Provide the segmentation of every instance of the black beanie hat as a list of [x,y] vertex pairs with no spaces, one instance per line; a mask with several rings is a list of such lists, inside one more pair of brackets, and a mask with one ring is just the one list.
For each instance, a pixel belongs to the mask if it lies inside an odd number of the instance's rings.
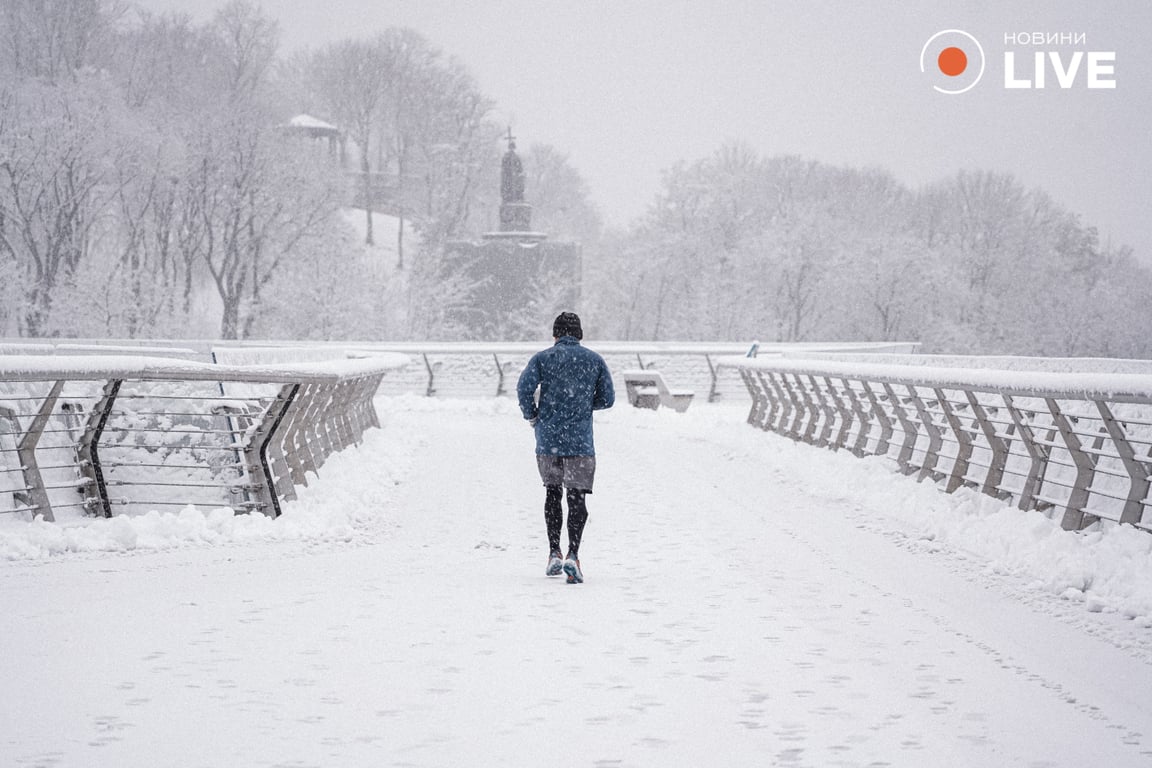
[[580,318],[575,313],[569,312],[564,312],[557,316],[554,322],[552,334],[554,338],[559,338],[563,336],[571,336],[577,339],[582,339],[582,331]]

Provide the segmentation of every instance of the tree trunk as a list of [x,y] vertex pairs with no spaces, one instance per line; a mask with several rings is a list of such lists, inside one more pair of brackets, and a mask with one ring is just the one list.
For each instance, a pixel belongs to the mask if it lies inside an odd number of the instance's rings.
[[224,298],[224,304],[221,328],[221,338],[227,340],[235,340],[238,338],[239,326],[239,297],[233,298]]
[[397,212],[399,221],[399,225],[397,237],[397,251],[398,257],[397,266],[397,270],[403,270],[404,266],[403,239],[405,186],[404,184],[405,172],[405,152],[403,149],[398,155],[397,167],[398,171],[397,196]]
[[372,198],[372,187],[370,173],[370,166],[367,154],[368,150],[366,146],[361,148],[361,169],[363,181],[364,207],[366,218],[366,231],[365,244],[370,246],[374,244]]
[[405,220],[403,214],[403,209],[401,208],[398,219],[397,244],[398,261],[397,266],[397,270],[403,270],[403,264],[404,232]]

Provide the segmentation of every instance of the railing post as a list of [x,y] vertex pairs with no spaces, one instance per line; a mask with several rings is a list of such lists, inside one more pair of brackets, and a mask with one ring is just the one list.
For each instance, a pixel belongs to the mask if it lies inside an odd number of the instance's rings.
[[835,411],[832,405],[828,401],[822,389],[813,376],[809,376],[809,379],[812,384],[815,395],[819,402],[819,406],[824,416],[824,421],[819,437],[815,443],[817,447],[826,447],[829,445],[831,432],[835,418]]
[[788,427],[791,422],[793,411],[797,409],[792,394],[782,374],[769,373],[769,379],[781,399],[782,406],[778,422],[774,427],[774,431],[784,436],[789,436]]
[[366,419],[364,430],[365,431],[369,428],[380,428],[380,422],[375,407],[374,399],[385,374],[381,373],[364,378],[361,407]]
[[776,415],[781,407],[781,403],[776,389],[765,380],[765,374],[756,370],[753,374],[763,395],[766,409],[761,415],[759,426],[764,431],[772,429]]
[[54,522],[54,515],[49,497],[43,483],[36,456],[36,449],[46,424],[56,406],[65,381],[57,380],[53,384],[38,409],[26,431],[21,429],[16,412],[7,408],[0,407],[0,418],[6,418],[13,426],[17,456],[21,464],[21,475],[24,485],[24,490],[13,494],[15,500],[32,509],[32,515],[40,514],[46,522]]
[[366,427],[366,422],[362,408],[364,383],[363,378],[356,378],[348,382],[347,413],[347,420],[351,435],[351,444],[358,444]]
[[278,486],[269,463],[267,453],[268,447],[290,408],[301,386],[300,384],[287,384],[282,386],[278,394],[267,407],[259,423],[249,435],[243,450],[248,465],[261,467],[264,482],[255,482],[252,489],[258,500],[258,506],[264,514],[279,518],[281,512],[278,495]]
[[871,405],[872,412],[881,425],[881,434],[875,449],[875,454],[882,456],[887,454],[893,431],[891,419],[880,403],[868,381],[861,380],[861,384]]
[[294,406],[282,427],[283,437],[282,443],[285,458],[294,484],[307,486],[307,469],[311,468],[311,457],[308,451],[305,433],[305,420],[314,407],[314,395],[316,384],[310,382],[302,385],[296,396]]
[[318,398],[320,406],[315,418],[310,427],[313,438],[313,443],[318,450],[313,451],[317,469],[323,466],[326,460],[334,451],[333,443],[331,438],[329,420],[331,419],[332,405],[335,395],[335,384],[326,383],[321,385]]
[[349,381],[340,381],[335,386],[333,402],[334,407],[330,423],[334,428],[336,437],[335,448],[337,452],[342,450],[354,442],[351,426],[349,410],[350,404],[351,386]]
[[433,396],[435,392],[434,383],[434,371],[426,353],[422,353],[422,358],[428,373],[428,381],[426,389],[426,396],[429,397]]
[[[316,455],[319,449],[316,433],[316,428],[326,403],[326,392],[323,384],[314,382],[308,386],[306,397],[302,405],[295,409],[293,448],[303,476],[302,484],[307,485],[307,471],[318,473],[319,463]],[[302,395],[298,393],[298,400]]]
[[338,421],[338,414],[341,391],[340,383],[336,382],[328,385],[328,396],[324,413],[319,426],[327,442],[326,455],[330,455],[339,451],[342,447]]
[[929,444],[925,451],[924,459],[917,480],[921,481],[929,477],[936,479],[937,472],[936,467],[939,457],[939,452],[942,446],[942,435],[938,426],[934,423],[925,403],[914,385],[906,385],[916,410],[929,438]]
[[371,427],[371,420],[369,415],[370,403],[370,388],[372,383],[366,376],[352,380],[350,391],[350,402],[349,406],[352,424],[354,431],[354,445],[362,442],[364,433]]
[[904,438],[897,458],[897,462],[903,474],[909,475],[919,469],[910,463],[919,433],[918,424],[908,417],[900,398],[889,383],[885,382],[883,385],[898,421],[904,434]]
[[797,441],[801,440],[799,429],[803,419],[804,413],[804,408],[802,403],[793,386],[789,383],[787,374],[781,374],[781,385],[786,391],[789,399],[792,405],[793,416],[790,424],[784,433],[787,436]]
[[348,405],[349,419],[352,429],[353,445],[361,442],[363,434],[369,427],[369,422],[364,406],[366,395],[367,383],[364,378],[357,378],[350,381],[349,392],[349,401]]
[[361,377],[353,381],[351,409],[355,431],[355,440],[357,444],[361,442],[366,431],[373,426],[372,421],[372,413],[371,398],[375,382],[368,377]]
[[1142,522],[1143,512],[1143,500],[1147,497],[1152,477],[1152,464],[1139,461],[1122,425],[1117,421],[1105,402],[1098,400],[1094,400],[1101,415],[1103,423],[1130,478],[1129,491],[1118,522],[1136,525]]
[[[787,434],[785,426],[788,422],[788,416],[793,408],[793,404],[778,380],[776,380],[776,374],[771,372],[766,375],[776,394],[772,407],[772,411],[768,414],[768,420],[764,428],[779,434]],[[775,415],[779,409],[780,417]]]
[[496,392],[496,396],[499,397],[505,394],[504,383],[505,377],[503,368],[501,364],[497,353],[493,353],[493,357],[496,367],[498,379]]
[[[283,429],[279,429],[277,434],[273,435],[269,442],[266,453],[268,470],[272,472],[275,493],[280,497],[290,501],[297,498],[294,488],[294,473],[289,463],[288,455],[291,451]],[[286,408],[287,418],[291,418],[291,408]],[[285,426],[282,421],[281,427]]]
[[368,395],[367,404],[371,425],[375,428],[381,428],[381,424],[379,418],[378,413],[375,407],[375,399],[385,374],[383,373],[372,377],[372,384]]
[[820,419],[820,411],[801,375],[794,373],[792,378],[796,383],[796,390],[804,410],[804,417],[809,420],[804,427],[804,431],[801,435],[801,440],[810,444],[814,441],[812,436],[816,431],[816,426]]
[[800,376],[796,374],[795,378],[797,387],[798,387],[805,411],[808,416],[807,424],[800,439],[805,443],[812,444],[815,442],[814,437],[815,428],[819,419],[820,411],[808,388],[804,383]]
[[991,451],[991,457],[988,470],[981,488],[981,493],[1000,499],[1004,499],[1005,493],[1001,486],[1009,452],[1008,442],[996,432],[995,426],[991,421],[986,410],[972,390],[966,390],[966,396],[980,428]]
[[1038,495],[1043,485],[1049,461],[1050,450],[1048,446],[1039,444],[1030,425],[1026,421],[1010,395],[1002,394],[1007,409],[1020,435],[1022,443],[1030,458],[1030,468],[1017,507],[1023,510],[1035,509],[1038,504]]
[[356,381],[343,381],[339,386],[342,394],[339,413],[338,424],[342,436],[340,451],[356,443],[358,439],[358,433],[355,427],[354,406],[356,385]]
[[767,403],[758,385],[755,381],[753,373],[742,368],[739,368],[738,373],[748,392],[752,402],[746,420],[746,424],[759,426],[761,418],[766,408]]
[[718,385],[718,373],[715,366],[712,361],[710,355],[706,353],[705,358],[710,371],[711,383],[710,389],[708,397],[708,402],[714,402],[719,398]]
[[841,378],[845,393],[850,403],[859,425],[857,438],[852,448],[852,453],[858,457],[864,457],[867,453],[867,442],[871,429],[871,422],[861,404],[855,391],[851,386],[847,378]]
[[1095,469],[1096,460],[1093,456],[1085,452],[1066,415],[1061,411],[1057,402],[1051,398],[1044,398],[1060,434],[1077,470],[1072,490],[1067,501],[1061,525],[1066,530],[1080,530],[1097,521],[1098,517],[1085,512]]
[[957,416],[951,403],[946,397],[941,388],[933,388],[945,418],[957,442],[957,454],[946,485],[945,491],[950,494],[963,485],[970,467],[970,462],[973,451],[973,442],[972,437]]
[[112,379],[105,384],[101,396],[91,411],[77,449],[80,471],[91,481],[84,486],[85,501],[89,509],[98,505],[100,514],[107,518],[112,517],[111,504],[99,456],[99,443],[112,408],[124,380],[120,379]]
[[852,413],[843,401],[829,377],[823,377],[828,389],[828,394],[833,403],[840,422],[836,437],[831,444],[832,450],[838,450],[846,447],[847,438],[853,421]]

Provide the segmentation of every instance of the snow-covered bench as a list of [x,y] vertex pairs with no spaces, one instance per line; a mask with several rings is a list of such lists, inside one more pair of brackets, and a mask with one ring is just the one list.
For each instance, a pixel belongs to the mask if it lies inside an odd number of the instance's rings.
[[634,407],[656,409],[662,404],[678,412],[684,412],[689,407],[694,396],[694,391],[681,389],[670,390],[659,371],[634,369],[623,371],[621,375],[625,383],[629,403]]

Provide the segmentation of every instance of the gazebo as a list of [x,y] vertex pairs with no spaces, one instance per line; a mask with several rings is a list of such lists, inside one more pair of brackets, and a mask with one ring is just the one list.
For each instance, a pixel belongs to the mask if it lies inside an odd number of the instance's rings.
[[346,163],[346,137],[341,129],[316,117],[303,113],[293,117],[285,124],[281,128],[285,133],[289,134],[327,142],[329,155],[338,155],[342,166]]

